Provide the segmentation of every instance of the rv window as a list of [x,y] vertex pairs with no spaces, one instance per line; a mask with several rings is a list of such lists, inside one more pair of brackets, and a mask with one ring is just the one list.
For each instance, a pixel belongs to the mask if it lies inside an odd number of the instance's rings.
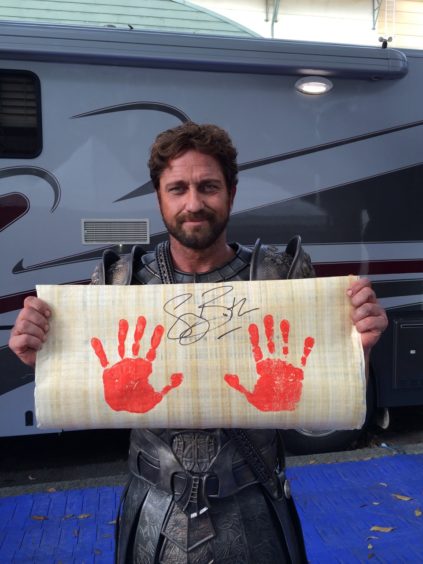
[[40,87],[38,78],[32,73],[19,71],[0,71],[0,158],[32,158],[37,156],[42,150],[41,120]]

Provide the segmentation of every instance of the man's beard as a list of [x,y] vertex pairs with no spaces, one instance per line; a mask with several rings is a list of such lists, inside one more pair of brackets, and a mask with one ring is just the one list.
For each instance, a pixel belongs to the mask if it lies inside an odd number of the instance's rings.
[[[163,220],[169,233],[182,245],[190,249],[201,250],[211,247],[225,230],[229,219],[229,213],[221,220],[217,219],[214,213],[205,211],[195,214],[185,214],[177,219],[171,224],[163,218]],[[206,219],[207,223],[199,225],[197,229],[192,230],[188,232],[184,230],[184,222],[198,219]]]

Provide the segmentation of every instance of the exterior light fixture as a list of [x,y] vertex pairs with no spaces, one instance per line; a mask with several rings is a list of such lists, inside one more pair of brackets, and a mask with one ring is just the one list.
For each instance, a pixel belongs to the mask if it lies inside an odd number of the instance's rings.
[[323,77],[315,76],[306,76],[308,77],[303,77],[296,82],[295,85],[296,90],[302,93],[312,95],[319,95],[324,94],[330,91],[333,87],[333,83],[328,79]]

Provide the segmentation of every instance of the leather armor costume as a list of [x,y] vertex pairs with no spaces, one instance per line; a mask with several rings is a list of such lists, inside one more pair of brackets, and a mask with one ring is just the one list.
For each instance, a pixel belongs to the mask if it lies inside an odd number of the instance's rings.
[[[129,458],[130,478],[123,495],[117,530],[117,563],[156,564],[281,564],[285,562],[307,562],[301,528],[284,474],[285,464],[280,434],[277,430],[183,429],[133,429],[131,435]],[[121,257],[108,250],[93,276],[93,284],[148,284],[227,281],[232,280],[301,278],[313,276],[314,272],[309,257],[301,248],[299,236],[291,240],[284,254],[257,242],[254,250],[233,243],[235,257],[222,267],[207,273],[194,275],[176,271],[173,267],[167,243],[161,243],[154,252],[145,253],[140,247],[134,247],[131,254]]]

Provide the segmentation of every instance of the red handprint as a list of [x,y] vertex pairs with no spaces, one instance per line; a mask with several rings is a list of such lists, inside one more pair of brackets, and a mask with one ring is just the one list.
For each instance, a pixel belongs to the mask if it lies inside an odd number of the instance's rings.
[[[245,387],[240,384],[238,375],[226,374],[224,378],[228,385],[245,395],[248,401],[260,411],[294,411],[301,397],[302,390],[303,370],[290,364],[285,360],[268,358],[264,359],[259,343],[259,332],[256,324],[250,324],[248,329],[257,373],[259,377],[252,392],[248,391]],[[267,346],[269,353],[273,354],[275,350],[275,344],[273,340],[274,328],[273,316],[267,314],[264,318],[264,326],[267,339]],[[285,358],[288,354],[288,341],[290,326],[288,320],[281,320],[280,327],[283,343],[282,352]],[[313,348],[315,340],[311,337],[306,337],[304,341],[303,354],[300,365],[305,368],[307,359]]]
[[125,352],[125,343],[128,331],[128,322],[123,319],[119,321],[118,344],[118,353],[121,360],[109,368],[105,368],[109,364],[101,341],[95,337],[91,339],[91,344],[104,370],[103,377],[105,400],[114,411],[126,411],[134,413],[144,413],[155,407],[170,390],[179,386],[183,380],[182,373],[171,374],[170,384],[165,386],[160,392],[155,390],[148,381],[152,371],[152,363],[156,357],[156,352],[164,332],[164,326],[157,325],[152,335],[150,348],[146,355],[145,359],[137,357],[140,347],[140,342],[143,336],[146,324],[145,318],[141,315],[137,320],[132,348],[132,353],[135,358],[124,358]]

